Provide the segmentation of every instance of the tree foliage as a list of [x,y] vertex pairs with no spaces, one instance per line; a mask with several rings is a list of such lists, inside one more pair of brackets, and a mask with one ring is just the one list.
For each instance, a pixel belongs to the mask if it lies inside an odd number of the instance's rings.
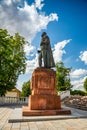
[[26,82],[25,82],[22,87],[22,91],[21,96],[26,97],[30,95],[31,95],[30,82],[30,81]]
[[67,68],[65,67],[63,62],[58,62],[56,65],[56,74],[57,86],[57,90],[60,91],[64,91],[71,88],[70,78],[69,74],[71,70],[71,68]]
[[24,51],[24,46],[26,42],[24,38],[22,37],[17,33],[13,36],[9,35],[7,31],[7,30],[0,29],[0,94],[1,96],[5,95],[6,91],[9,90],[13,89],[15,87],[18,77],[20,74],[25,72],[26,63],[25,65],[25,63],[26,59]]
[[85,96],[86,94],[84,91],[80,90],[76,90],[72,91],[71,89],[70,94],[72,95],[76,95]]
[[84,82],[84,88],[87,93],[87,77]]

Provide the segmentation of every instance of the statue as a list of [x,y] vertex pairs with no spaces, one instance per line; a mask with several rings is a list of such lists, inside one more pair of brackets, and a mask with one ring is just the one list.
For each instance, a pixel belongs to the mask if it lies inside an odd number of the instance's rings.
[[39,56],[38,57],[39,67],[42,67],[42,60],[43,58],[44,67],[43,65],[44,68],[48,68],[55,67],[55,65],[52,53],[50,42],[50,40],[46,32],[43,32],[41,36],[42,37],[40,45],[40,50],[38,50]]

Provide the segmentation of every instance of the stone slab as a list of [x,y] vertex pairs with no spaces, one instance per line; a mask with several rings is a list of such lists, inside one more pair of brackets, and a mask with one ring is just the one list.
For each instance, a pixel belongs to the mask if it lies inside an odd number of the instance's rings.
[[58,115],[44,116],[22,116],[22,108],[18,108],[14,109],[14,111],[11,115],[8,121],[10,123],[25,122],[41,121],[44,121],[57,120],[72,119],[83,118],[87,118],[87,112],[85,111],[84,111],[77,109],[65,107],[62,107],[67,110],[67,109],[71,110],[71,115]]

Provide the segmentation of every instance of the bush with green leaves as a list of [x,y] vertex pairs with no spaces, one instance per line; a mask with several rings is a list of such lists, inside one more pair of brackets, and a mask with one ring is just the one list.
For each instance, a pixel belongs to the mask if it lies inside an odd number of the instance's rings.
[[70,94],[72,95],[76,95],[85,96],[86,94],[84,91],[80,90],[74,90],[72,91],[71,89]]

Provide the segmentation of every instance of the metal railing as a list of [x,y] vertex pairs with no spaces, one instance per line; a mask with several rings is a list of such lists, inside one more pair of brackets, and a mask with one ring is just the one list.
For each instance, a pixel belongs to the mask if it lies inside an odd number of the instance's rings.
[[3,105],[13,105],[17,104],[20,105],[24,104],[28,104],[28,97],[0,97],[0,106]]

